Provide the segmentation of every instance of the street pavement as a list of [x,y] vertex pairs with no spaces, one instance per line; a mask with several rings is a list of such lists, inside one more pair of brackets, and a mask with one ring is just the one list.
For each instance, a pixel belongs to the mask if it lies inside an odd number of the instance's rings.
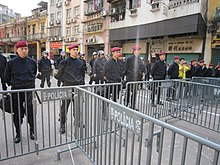
[[[59,147],[48,150],[43,151],[38,154],[40,155],[32,154],[31,154],[0,162],[1,165],[15,164],[16,165],[36,164],[36,165],[40,164],[42,165],[47,164],[51,165],[60,164],[60,165],[65,164],[73,164],[73,162],[76,164],[91,164],[91,163],[81,150],[79,148],[72,151],[69,151],[61,154],[61,160],[57,160],[57,149],[67,149],[69,148],[68,144],[63,146]],[[186,130],[194,134],[204,138],[212,141],[218,144],[220,144],[219,133],[200,127],[193,124],[176,119],[171,119],[173,120],[169,120],[169,124],[171,124],[178,127],[179,128]],[[69,136],[68,132],[64,137],[64,138],[60,140],[58,137],[57,141],[63,141],[61,143],[69,142],[73,140],[71,136]],[[55,109],[60,106],[58,105],[61,103],[56,103],[56,105],[50,105],[48,111]],[[45,136],[45,145],[48,145],[47,142],[50,137],[47,136],[47,134],[48,130],[43,130],[46,132],[44,136]],[[209,160],[212,159],[212,153],[204,153],[206,158]],[[56,85],[57,81],[53,78],[51,79],[52,85],[52,87],[56,87]],[[57,129],[57,135],[59,134],[58,131],[59,129],[58,124],[50,125],[51,129],[56,125]],[[36,83],[36,88],[39,88],[40,81],[38,79]],[[12,128],[12,122],[11,122],[9,123],[8,123],[7,127]],[[30,147],[31,149],[35,147],[30,141]],[[86,79],[86,83],[87,85],[89,79],[87,75]],[[44,104],[43,106],[45,111],[47,111],[47,109]],[[1,145],[2,147],[3,145],[4,141],[0,141]],[[3,125],[1,125],[1,130],[4,130]],[[3,116],[1,112],[0,113],[1,120]],[[41,115],[42,112],[39,112],[38,116],[42,116]],[[11,120],[9,116],[7,116],[7,120]],[[24,139],[24,143],[27,145],[25,142],[28,139]],[[72,148],[76,144],[71,144]],[[156,154],[152,156],[156,159]],[[49,118],[46,114],[45,119]],[[165,120],[169,118],[167,117],[166,119],[166,117],[162,119]],[[161,164],[167,164],[166,160],[165,162]],[[19,144],[15,147],[19,148]],[[177,155],[177,157],[181,157],[181,155]],[[68,128],[72,127],[69,124]],[[58,113],[55,115],[57,116],[60,114]],[[55,119],[54,122],[56,121],[57,124],[57,119]],[[25,130],[23,134],[26,134]],[[46,124],[45,125],[48,127],[48,125]],[[39,107],[40,109],[40,105],[38,105]],[[48,122],[46,121],[44,122],[46,123]],[[4,135],[0,135],[0,137],[2,136]],[[12,133],[9,134],[12,135]]]

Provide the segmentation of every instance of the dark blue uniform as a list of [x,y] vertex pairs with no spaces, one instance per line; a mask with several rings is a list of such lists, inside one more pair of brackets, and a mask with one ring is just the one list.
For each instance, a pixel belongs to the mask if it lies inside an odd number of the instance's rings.
[[196,68],[195,72],[197,77],[202,77],[204,74],[202,66],[199,66],[199,64]]
[[[58,79],[62,79],[63,83],[63,86],[67,86],[82,85],[83,83],[83,77],[85,70],[84,64],[83,63],[80,59],[76,58],[68,57],[60,63],[56,77]],[[69,98],[68,100],[64,100],[62,101],[60,118],[61,122],[61,125],[65,126],[67,111],[68,113],[68,108],[70,104],[71,100]]]
[[3,90],[7,90],[7,88],[4,77],[4,72],[6,65],[7,62],[5,57],[0,53],[0,75],[2,86],[2,88]]
[[[145,71],[145,68],[142,62],[141,61],[140,57],[137,57],[134,55],[128,58],[127,59],[125,63],[124,70],[124,71],[123,75],[127,77],[127,81],[140,81],[142,80],[142,76]],[[130,85],[132,86],[128,86],[127,93],[127,99],[125,105],[128,106],[131,98],[131,107],[133,109],[135,109],[137,90],[138,85]],[[130,96],[131,93],[131,97]]]
[[[4,75],[5,75],[5,80],[7,84],[12,86],[12,90],[20,89],[24,89],[35,88],[35,79],[37,71],[37,65],[35,61],[31,58],[30,57],[20,58],[19,56],[14,58],[7,63]],[[14,93],[12,94],[13,104],[13,113],[14,111],[13,120],[15,125],[17,136],[18,134],[20,138],[20,124],[22,124],[23,120],[24,114],[27,113],[26,115],[28,118],[28,122],[30,126],[30,133],[34,133],[34,126],[33,111],[33,107],[32,100],[33,102],[32,92],[21,92],[18,94],[19,93]],[[20,103],[18,103],[19,98],[20,99]],[[23,106],[23,103],[25,103],[25,106]],[[26,108],[27,105],[27,110]]]
[[[113,58],[111,58],[104,64],[103,75],[106,81],[106,83],[116,83],[121,82],[121,70],[120,66],[119,61],[118,61]],[[118,96],[120,90],[120,86],[110,86],[110,93],[114,94],[113,95],[112,97],[113,101],[117,101],[115,100],[119,97]]]
[[[157,60],[153,66],[151,72],[151,74],[153,78],[153,80],[165,80],[166,74],[166,64],[163,62],[165,61]],[[163,104],[160,101],[160,87],[158,87],[162,84],[160,83],[161,82],[157,83],[153,86],[152,97],[152,106],[155,106],[154,102],[155,100],[155,96],[157,93],[157,104]]]
[[41,71],[42,77],[40,87],[43,88],[44,88],[45,79],[47,82],[48,87],[52,86],[51,85],[50,78],[50,76],[52,69],[50,60],[47,58],[43,57],[39,60],[38,65],[38,69],[40,73]]
[[[65,57],[61,56],[57,59],[56,65],[56,69],[58,69],[61,61],[65,59]],[[60,79],[58,79],[57,86],[59,87],[61,84],[62,80]]]
[[96,74],[95,80],[95,84],[99,84],[100,82],[103,83],[104,81],[103,76],[103,72],[104,64],[106,61],[102,58],[98,58],[94,61],[93,70],[93,74]]

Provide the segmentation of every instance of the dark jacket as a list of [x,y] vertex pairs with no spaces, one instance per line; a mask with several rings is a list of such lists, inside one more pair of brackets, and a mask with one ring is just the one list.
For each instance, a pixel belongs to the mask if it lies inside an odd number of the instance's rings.
[[95,59],[93,58],[94,59],[90,60],[89,64],[91,67],[92,68],[93,68]]
[[104,63],[107,61],[101,58],[97,58],[94,62],[93,67],[93,74],[98,74],[96,75],[100,74],[103,74]]
[[191,67],[191,69],[186,72],[186,78],[191,78],[195,76],[196,76],[196,67],[191,65],[190,69]]
[[51,72],[51,63],[49,59],[47,58],[42,57],[39,61],[38,64],[38,71],[41,72]]
[[159,60],[157,60],[153,66],[151,70],[151,74],[154,80],[164,80],[166,76],[166,65],[163,61]]
[[119,61],[114,60],[116,59],[110,58],[104,65],[103,76],[106,77],[106,81],[109,82],[113,83],[116,82],[120,82],[121,80],[121,71]]
[[37,71],[37,65],[35,61],[32,58],[28,57],[28,56],[24,58],[21,58],[18,56],[12,59],[7,63],[6,68],[4,74],[5,78],[5,82],[9,85],[15,85],[24,84],[30,82],[35,82],[35,79]]
[[0,76],[3,76],[4,74],[4,72],[6,65],[7,62],[5,57],[0,53]]
[[204,73],[204,77],[213,77],[213,70],[211,68],[207,68],[209,69],[206,69]]
[[61,61],[61,63],[60,63],[56,77],[58,79],[62,79],[64,83],[64,85],[79,85],[83,84],[83,77],[85,69],[83,63],[80,59],[69,57]]
[[66,58],[61,56],[57,59],[56,64],[56,69],[58,69],[61,61],[65,59]]
[[143,73],[145,73],[145,68],[142,62],[141,61],[140,57],[136,57],[135,55],[132,56],[127,58],[125,64],[124,69],[124,73],[123,73],[126,77],[127,75],[127,81],[140,81],[142,78]]
[[198,77],[202,77],[204,73],[203,74],[203,70],[201,66],[197,66],[195,71],[196,73],[197,78]]
[[173,62],[173,64],[171,64],[168,70],[168,74],[171,80],[172,79],[178,79],[179,73],[179,65],[177,63]]
[[220,70],[215,70],[214,75],[214,77],[220,77]]
[[80,59],[83,63],[84,67],[84,71],[83,74],[84,72],[84,76],[85,78],[85,74],[87,70],[86,61],[85,60],[80,58]]

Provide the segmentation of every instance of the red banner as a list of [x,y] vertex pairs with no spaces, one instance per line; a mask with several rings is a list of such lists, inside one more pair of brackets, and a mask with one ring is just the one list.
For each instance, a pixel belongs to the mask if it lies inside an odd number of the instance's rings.
[[53,49],[62,49],[62,42],[50,42],[50,48]]

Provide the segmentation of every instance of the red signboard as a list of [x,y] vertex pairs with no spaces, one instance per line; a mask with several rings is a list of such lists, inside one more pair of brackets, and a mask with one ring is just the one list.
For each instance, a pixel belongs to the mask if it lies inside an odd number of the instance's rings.
[[53,49],[62,49],[62,42],[50,42],[50,48]]

